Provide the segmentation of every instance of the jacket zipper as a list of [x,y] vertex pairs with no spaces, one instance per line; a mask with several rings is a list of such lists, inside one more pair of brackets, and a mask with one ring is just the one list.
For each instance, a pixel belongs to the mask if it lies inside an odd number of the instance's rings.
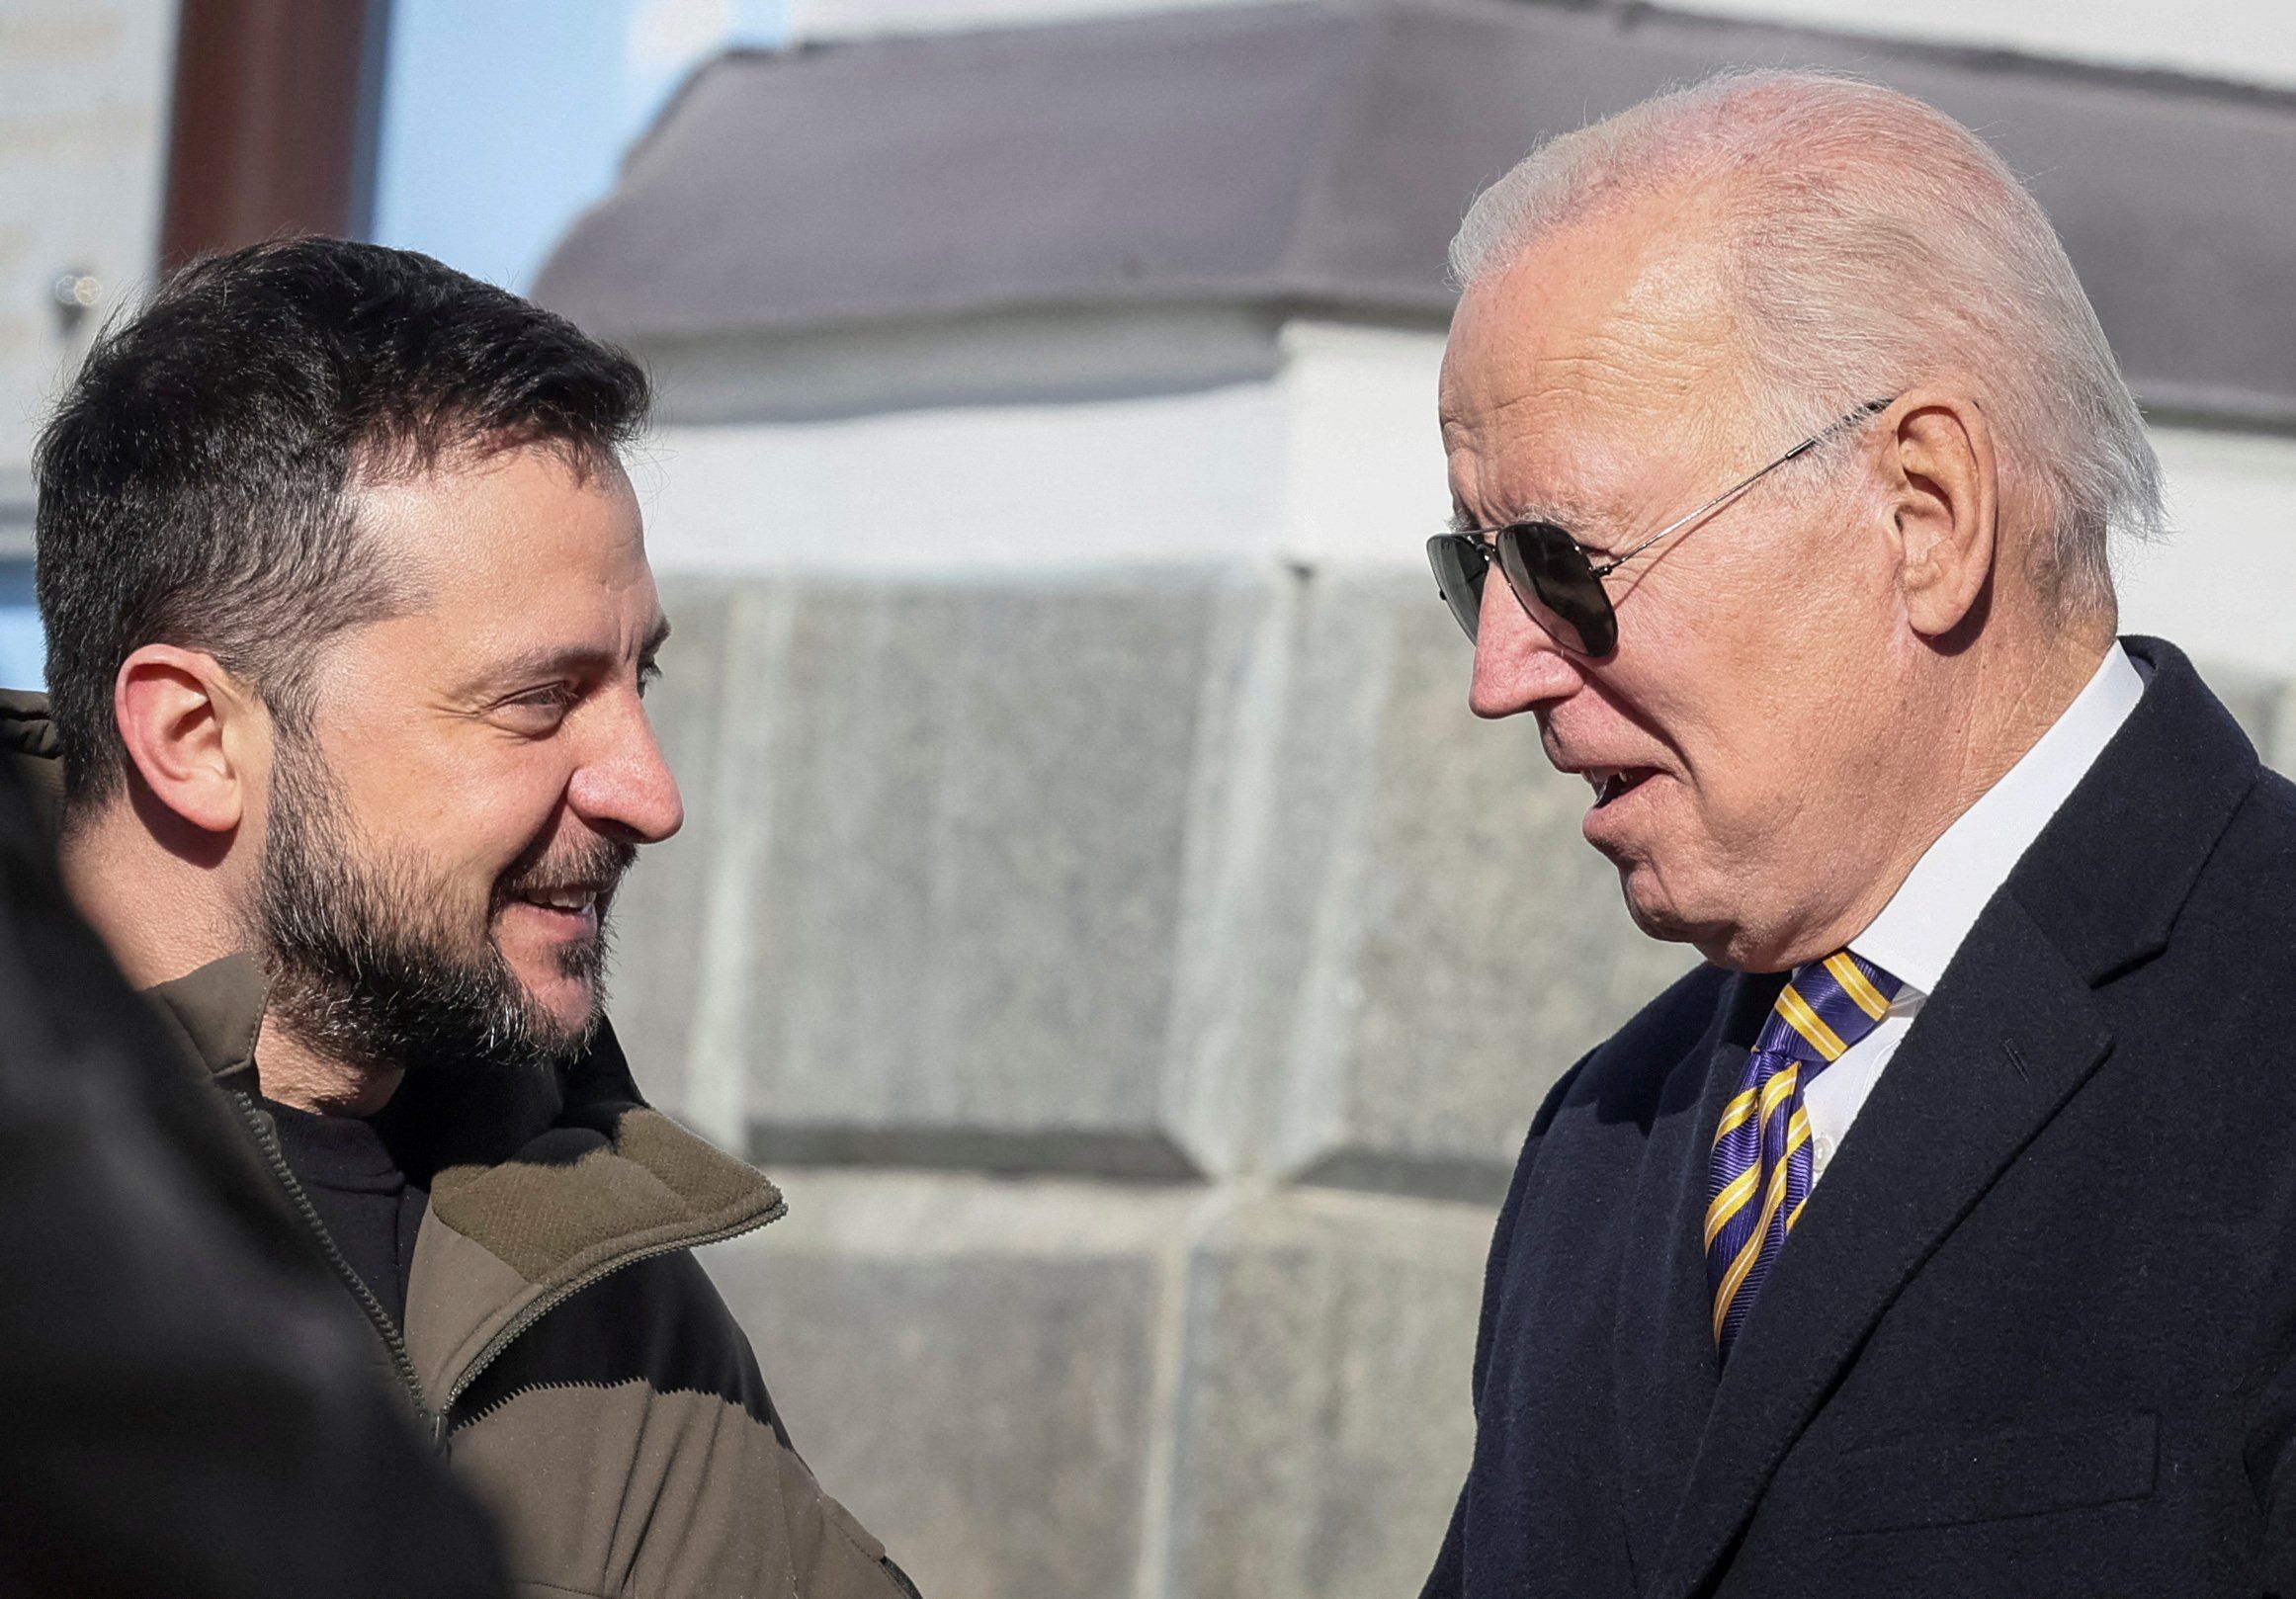
[[435,1422],[425,1402],[420,1384],[400,1330],[339,1249],[286,1159],[274,1132],[246,1096],[234,1092],[228,1095],[259,1145],[275,1177],[297,1209],[335,1272],[350,1290],[389,1352],[393,1367],[419,1420],[435,1430]]
[[649,1258],[723,1241],[764,1226],[784,1215],[787,1207],[779,1202],[767,1212],[734,1224],[677,1240],[650,1245],[596,1266],[533,1302],[497,1331],[452,1385],[437,1412],[428,1414],[434,1446],[443,1451],[449,1434],[449,1418],[461,1396],[508,1346],[546,1314],[576,1294],[624,1268]]

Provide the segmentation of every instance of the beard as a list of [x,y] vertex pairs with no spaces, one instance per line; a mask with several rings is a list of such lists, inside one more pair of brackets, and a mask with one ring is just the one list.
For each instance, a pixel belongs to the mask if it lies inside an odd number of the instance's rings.
[[[444,875],[405,853],[367,859],[357,829],[318,751],[291,733],[279,741],[253,919],[258,949],[271,972],[270,1019],[317,1054],[362,1069],[400,1069],[415,1077],[441,1072],[548,1075],[571,1063],[586,1049],[602,1015],[609,947],[606,918],[613,888],[637,855],[634,845],[606,839],[549,856],[539,842],[500,876],[476,921]],[[543,1007],[515,972],[493,934],[497,915],[511,899],[575,885],[597,885],[595,931],[555,950],[558,973],[582,982],[591,996],[586,1017],[571,1027]]]

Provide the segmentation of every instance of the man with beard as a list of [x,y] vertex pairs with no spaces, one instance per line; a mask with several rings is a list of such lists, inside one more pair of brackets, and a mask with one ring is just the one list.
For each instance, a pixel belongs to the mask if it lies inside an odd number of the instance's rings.
[[771,1184],[645,1106],[601,1016],[608,910],[638,848],[673,834],[683,814],[641,704],[666,633],[619,451],[644,423],[648,388],[636,367],[559,319],[415,254],[318,238],[257,247],[190,266],[92,353],[39,446],[38,571],[60,778],[62,869],[78,902],[213,1078],[375,1333],[374,1353],[417,1421],[503,1523],[514,1579],[537,1593],[896,1595],[914,1590],[792,1451],[744,1338],[689,1250],[775,1220],[783,1207]]

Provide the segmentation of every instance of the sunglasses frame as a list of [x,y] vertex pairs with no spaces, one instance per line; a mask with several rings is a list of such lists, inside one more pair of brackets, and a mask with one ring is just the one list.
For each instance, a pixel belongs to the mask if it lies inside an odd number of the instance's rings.
[[[1600,564],[1561,526],[1539,518],[1488,530],[1458,529],[1429,538],[1426,547],[1440,595],[1472,642],[1478,641],[1482,594],[1489,566],[1495,561],[1524,614],[1546,627],[1542,612],[1555,618],[1573,637],[1548,630],[1564,647],[1591,658],[1607,658],[1616,648],[1616,609],[1601,581],[1675,532],[1712,514],[1773,471],[1810,452],[1841,429],[1881,414],[1895,399],[1867,401],[1678,519]],[[1463,609],[1446,589],[1446,562],[1456,562],[1456,579],[1467,587],[1474,609]]]

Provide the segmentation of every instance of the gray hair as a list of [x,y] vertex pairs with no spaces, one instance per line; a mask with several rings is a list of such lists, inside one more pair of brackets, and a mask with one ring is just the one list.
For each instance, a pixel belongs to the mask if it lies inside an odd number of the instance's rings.
[[1984,379],[1986,407],[1998,432],[2005,506],[2028,508],[2040,533],[2028,557],[2037,588],[2063,614],[2113,606],[2109,542],[2157,537],[2163,525],[2159,462],[2096,317],[2045,213],[1993,149],[1960,124],[1913,97],[1853,78],[1807,72],[1728,73],[1659,97],[1543,145],[1478,197],[1450,248],[1451,275],[1462,291],[1506,269],[1543,235],[1608,208],[1702,187],[1724,199],[1721,242],[1745,353],[1747,397],[1786,435],[1815,431],[1858,402],[1896,395],[1934,374],[1941,353]]

